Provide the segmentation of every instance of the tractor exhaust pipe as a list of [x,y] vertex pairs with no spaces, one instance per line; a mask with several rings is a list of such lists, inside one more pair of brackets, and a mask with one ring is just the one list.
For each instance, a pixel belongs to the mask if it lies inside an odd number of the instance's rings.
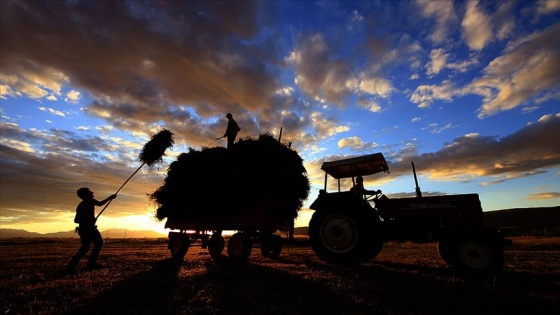
[[421,198],[422,196],[422,194],[419,186],[418,183],[416,172],[414,164],[414,162],[411,162],[414,176],[415,183],[416,187],[415,186],[416,196],[417,198]]

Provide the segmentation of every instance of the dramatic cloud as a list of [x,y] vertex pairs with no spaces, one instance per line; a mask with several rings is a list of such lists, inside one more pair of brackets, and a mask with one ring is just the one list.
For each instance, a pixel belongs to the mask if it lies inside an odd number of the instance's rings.
[[480,109],[478,116],[482,118],[490,116],[502,111],[513,109],[523,104],[529,99],[540,96],[547,91],[558,91],[560,84],[560,39],[560,22],[541,32],[537,32],[511,42],[506,50],[505,54],[495,59],[486,67],[484,76],[472,82],[470,86],[473,92],[484,96],[484,103]]
[[[2,182],[0,188],[3,223],[17,222],[21,223],[39,222],[36,213],[72,215],[78,200],[74,191],[86,185],[96,192],[97,198],[102,198],[116,191],[118,187],[113,183],[122,183],[133,171],[132,165],[141,164],[135,160],[142,146],[131,142],[128,147],[126,142],[117,143],[99,138],[84,138],[70,132],[55,130],[51,136],[38,131],[32,133],[23,131],[15,124],[2,124],[1,128],[3,140],[0,146],[0,175]],[[134,214],[146,214],[149,203],[145,194],[152,192],[163,179],[158,173],[163,170],[164,165],[159,165],[149,173],[147,168],[126,186],[126,194],[119,198],[116,209],[106,212],[107,216],[118,216]],[[27,149],[31,144],[40,145],[43,150],[39,152]],[[121,158],[116,160],[104,155],[103,152],[112,152]],[[134,207],[126,207],[134,204]],[[10,218],[5,221],[4,217]]]
[[[560,97],[560,62],[560,39],[557,35],[560,31],[560,22],[541,32],[537,32],[510,42],[503,55],[491,61],[484,70],[484,75],[474,80],[464,87],[457,87],[453,81],[445,80],[439,85],[419,85],[411,96],[410,101],[417,104],[421,108],[427,108],[435,101],[440,100],[451,102],[457,97],[469,94],[477,94],[484,97],[483,104],[478,112],[478,117],[483,118],[524,105],[528,101],[532,99],[537,103],[540,98],[547,99]],[[441,49],[431,51],[431,61],[428,65],[428,74],[434,74],[440,72],[443,67],[462,69],[466,68],[469,64],[457,65],[445,65],[447,56]]]
[[[115,219],[129,215],[142,216],[151,211],[146,195],[164,180],[167,164],[190,148],[225,146],[224,134],[227,123],[225,114],[231,112],[242,129],[237,138],[254,137],[267,132],[287,143],[303,157],[314,190],[323,185],[322,161],[381,151],[390,163],[392,174],[381,181],[405,182],[410,175],[410,161],[414,160],[421,176],[430,177],[439,190],[460,191],[472,185],[510,187],[527,191],[527,195],[498,202],[529,205],[550,203],[556,191],[550,182],[560,175],[557,104],[560,99],[560,32],[558,1],[297,1],[60,1],[30,0],[26,1],[0,1],[0,180],[1,225],[25,222],[51,227],[50,222],[69,223],[77,202],[75,190],[87,185],[101,198],[111,194],[138,167],[138,153],[151,135],[164,126],[175,134],[176,144],[162,164],[152,171],[142,170],[127,186],[106,215]],[[493,200],[491,189],[480,193]]]
[[318,100],[325,99],[336,104],[341,103],[350,93],[350,85],[352,80],[350,66],[343,60],[334,58],[329,47],[322,34],[309,34],[300,36],[297,43],[296,48],[290,55],[288,61],[294,66],[296,73],[296,83],[305,93]]
[[[530,176],[544,172],[548,169],[560,166],[560,143],[556,137],[560,132],[560,114],[543,116],[539,121],[528,125],[517,132],[500,139],[489,136],[482,136],[478,134],[470,134],[457,138],[439,151],[409,158],[413,159],[419,171],[433,179],[471,180],[476,177],[485,176],[495,177],[501,181]],[[397,175],[409,173],[408,160],[391,166],[392,173]]]
[[[260,11],[257,3],[245,2],[232,4],[208,2],[165,2],[154,11],[149,2],[30,2],[2,1],[1,44],[1,76],[3,96],[17,91],[23,95],[38,99],[46,97],[51,93],[61,96],[61,85],[71,83],[77,90],[86,90],[100,101],[104,100],[108,111],[130,112],[130,105],[135,107],[134,113],[149,112],[143,116],[128,115],[128,119],[154,123],[171,111],[169,104],[188,104],[203,117],[229,112],[240,113],[273,106],[270,91],[275,91],[277,71],[269,65],[275,64],[275,45],[271,38],[260,38],[265,44],[252,41],[257,32],[256,19],[269,12]],[[74,100],[77,94],[70,94],[67,100]],[[149,114],[154,112],[163,113],[158,115]],[[140,125],[133,123],[128,128]]]

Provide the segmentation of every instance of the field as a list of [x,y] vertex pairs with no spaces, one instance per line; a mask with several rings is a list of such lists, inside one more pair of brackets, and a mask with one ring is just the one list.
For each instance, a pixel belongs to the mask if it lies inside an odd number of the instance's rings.
[[165,239],[107,239],[99,261],[107,268],[87,272],[84,260],[75,275],[66,276],[61,273],[69,259],[79,247],[78,239],[29,239],[7,240],[0,242],[0,308],[4,314],[541,314],[556,314],[560,308],[560,237],[516,237],[512,248],[506,249],[506,266],[503,273],[490,279],[475,279],[459,277],[439,259],[434,244],[388,243],[374,261],[358,267],[346,268],[331,266],[317,259],[304,238],[285,245],[280,259],[272,260],[262,257],[259,248],[254,248],[251,256],[246,263],[233,263],[225,258],[215,263],[206,250],[197,245],[190,248],[184,262],[178,262],[170,258]]

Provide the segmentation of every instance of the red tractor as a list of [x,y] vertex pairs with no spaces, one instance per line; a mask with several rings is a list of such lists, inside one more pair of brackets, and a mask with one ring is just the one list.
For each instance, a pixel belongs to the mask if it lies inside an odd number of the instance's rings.
[[[437,242],[438,253],[444,262],[461,272],[474,275],[490,275],[502,271],[504,264],[504,247],[511,246],[511,240],[505,238],[499,230],[483,228],[483,214],[478,194],[443,195],[423,197],[418,185],[414,164],[412,165],[416,186],[416,198],[389,198],[379,191],[373,192],[370,197],[350,191],[340,192],[340,178],[352,178],[353,183],[358,176],[365,176],[383,172],[389,174],[389,168],[382,153],[368,155],[323,163],[321,168],[325,173],[325,184],[318,197],[309,208],[315,210],[309,225],[309,236],[313,251],[323,260],[334,265],[344,265],[357,264],[369,261],[376,257],[382,249],[383,243],[391,240],[410,241],[418,243]],[[338,192],[327,192],[327,183],[328,175],[338,180]]]

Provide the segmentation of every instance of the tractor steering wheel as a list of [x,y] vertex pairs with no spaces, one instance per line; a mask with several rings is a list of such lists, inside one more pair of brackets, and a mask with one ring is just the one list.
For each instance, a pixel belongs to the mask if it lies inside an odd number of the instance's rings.
[[366,196],[366,200],[369,201],[375,201],[379,199],[383,194],[381,190],[376,190],[378,191],[374,191],[373,194],[369,195]]

